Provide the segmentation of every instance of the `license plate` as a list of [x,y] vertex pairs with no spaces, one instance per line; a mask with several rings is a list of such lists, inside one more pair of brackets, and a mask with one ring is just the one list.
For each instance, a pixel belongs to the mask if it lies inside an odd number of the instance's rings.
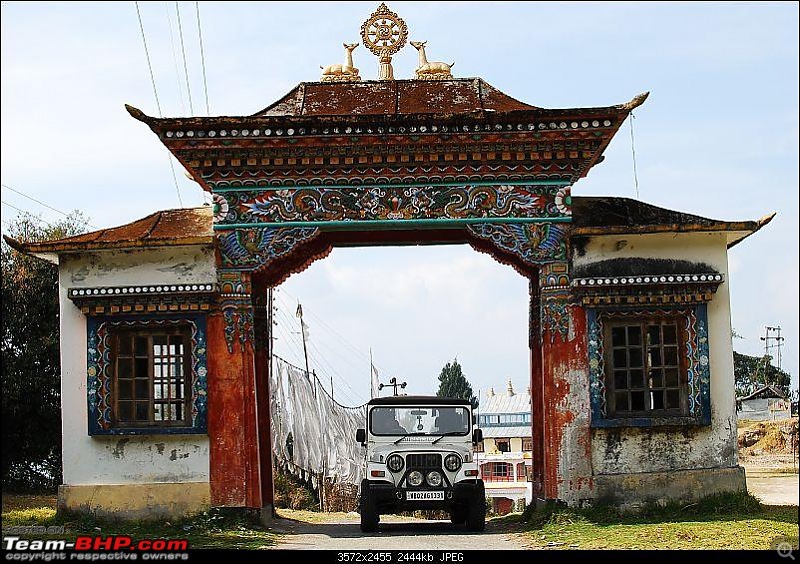
[[444,491],[409,491],[406,495],[406,499],[410,501],[427,501],[444,500]]

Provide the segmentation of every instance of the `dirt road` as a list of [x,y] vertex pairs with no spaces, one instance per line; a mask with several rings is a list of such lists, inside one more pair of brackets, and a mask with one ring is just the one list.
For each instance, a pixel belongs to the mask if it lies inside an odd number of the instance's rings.
[[360,531],[358,515],[344,515],[338,514],[334,521],[322,523],[310,523],[280,519],[275,521],[273,530],[286,533],[283,541],[273,548],[289,550],[316,549],[325,550],[402,550],[429,549],[434,550],[505,549],[526,549],[520,535],[515,535],[509,524],[488,522],[486,531],[482,533],[467,532],[464,527],[455,527],[448,521],[423,521],[409,518],[382,516],[379,532],[366,534]]
[[798,474],[786,473],[779,473],[759,472],[747,470],[747,487],[749,492],[759,498],[764,504],[771,505],[797,505],[800,498],[800,481]]

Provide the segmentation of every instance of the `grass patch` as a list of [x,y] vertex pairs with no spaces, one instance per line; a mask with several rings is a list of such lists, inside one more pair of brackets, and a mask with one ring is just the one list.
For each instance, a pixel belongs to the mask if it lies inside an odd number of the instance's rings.
[[128,535],[135,539],[188,539],[190,548],[258,549],[274,545],[279,535],[265,528],[253,517],[231,514],[222,510],[214,509],[194,516],[172,520],[120,521],[98,518],[84,514],[57,514],[53,503],[41,496],[3,496],[2,525],[4,529],[9,526],[27,525],[46,526],[63,525],[66,530],[65,535],[35,535],[35,538],[66,538],[72,540],[79,535]]
[[653,505],[644,507],[638,514],[624,514],[609,506],[599,505],[584,509],[573,509],[555,505],[528,510],[521,516],[526,538],[533,547],[553,548],[610,549],[768,549],[776,537],[785,536],[798,539],[798,507],[762,506],[758,499],[748,494],[724,494],[709,497],[691,504],[672,504],[662,507]]

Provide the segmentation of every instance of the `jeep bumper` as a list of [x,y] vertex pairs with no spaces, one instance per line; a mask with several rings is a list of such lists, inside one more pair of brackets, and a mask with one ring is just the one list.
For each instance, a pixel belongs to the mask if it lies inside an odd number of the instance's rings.
[[[369,481],[368,485],[372,498],[381,512],[392,511],[437,510],[450,510],[455,506],[465,506],[473,502],[476,493],[480,491],[479,486],[480,480],[470,480],[456,483],[450,487],[442,488],[400,488],[390,483],[384,482]],[[408,492],[443,492],[443,499],[435,500],[408,500]]]

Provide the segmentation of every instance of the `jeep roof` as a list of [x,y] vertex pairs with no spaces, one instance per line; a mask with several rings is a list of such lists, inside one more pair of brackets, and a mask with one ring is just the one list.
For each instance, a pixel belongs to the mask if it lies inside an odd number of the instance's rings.
[[391,396],[374,398],[368,402],[368,405],[417,405],[421,404],[442,405],[453,405],[470,406],[470,401],[466,399],[431,396],[424,396],[419,395],[415,396]]

